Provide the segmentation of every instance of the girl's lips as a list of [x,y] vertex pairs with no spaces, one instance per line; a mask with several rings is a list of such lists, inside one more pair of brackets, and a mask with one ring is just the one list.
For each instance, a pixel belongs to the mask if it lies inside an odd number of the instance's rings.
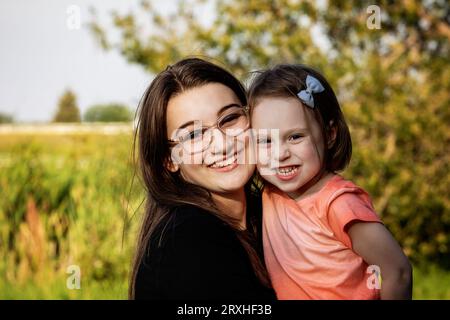
[[[278,179],[283,181],[287,181],[291,180],[297,176],[299,172],[299,167],[301,166],[288,166],[293,168],[290,172],[282,173],[280,171],[280,167],[277,171],[276,169],[276,174],[275,174]],[[286,168],[285,166],[284,168]]]

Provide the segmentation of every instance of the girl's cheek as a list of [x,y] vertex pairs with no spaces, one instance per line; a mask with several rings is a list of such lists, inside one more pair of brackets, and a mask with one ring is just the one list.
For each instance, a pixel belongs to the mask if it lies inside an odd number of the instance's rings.
[[269,165],[271,161],[272,156],[270,150],[270,149],[263,147],[258,147],[256,148],[256,152],[257,162],[259,167],[269,167]]
[[320,162],[320,158],[319,151],[320,146],[315,145],[315,144],[310,141],[307,141],[299,150],[299,152],[302,156],[304,159],[308,159],[314,161]]

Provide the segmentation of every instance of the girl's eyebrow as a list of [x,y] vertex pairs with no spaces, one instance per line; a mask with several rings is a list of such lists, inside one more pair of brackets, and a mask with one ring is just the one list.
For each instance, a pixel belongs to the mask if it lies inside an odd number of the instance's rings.
[[307,128],[301,128],[297,127],[299,128],[293,128],[288,130],[288,132],[292,132],[296,131],[303,132],[307,132],[310,130]]

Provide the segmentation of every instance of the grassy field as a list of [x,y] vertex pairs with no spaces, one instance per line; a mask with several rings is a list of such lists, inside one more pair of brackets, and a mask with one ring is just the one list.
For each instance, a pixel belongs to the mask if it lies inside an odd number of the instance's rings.
[[[133,246],[139,221],[139,208],[143,198],[142,190],[137,181],[131,185],[134,167],[131,158],[132,133],[98,133],[94,131],[81,134],[44,132],[39,134],[0,132],[0,299],[127,299],[127,281]],[[414,299],[450,299],[450,272],[424,262],[414,268]],[[80,289],[69,290],[65,284],[69,276],[66,269],[72,265],[80,266],[81,274]]]

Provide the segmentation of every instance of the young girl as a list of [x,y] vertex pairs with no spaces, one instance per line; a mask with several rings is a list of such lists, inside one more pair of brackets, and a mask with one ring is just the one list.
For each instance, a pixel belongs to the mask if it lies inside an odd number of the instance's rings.
[[345,168],[351,158],[351,138],[337,99],[331,87],[322,75],[309,67],[301,65],[279,65],[257,75],[248,91],[252,125],[255,133],[258,150],[258,170],[267,183],[263,191],[263,237],[265,260],[278,299],[410,299],[412,292],[412,269],[401,248],[377,216],[367,193],[359,187],[335,173]]

